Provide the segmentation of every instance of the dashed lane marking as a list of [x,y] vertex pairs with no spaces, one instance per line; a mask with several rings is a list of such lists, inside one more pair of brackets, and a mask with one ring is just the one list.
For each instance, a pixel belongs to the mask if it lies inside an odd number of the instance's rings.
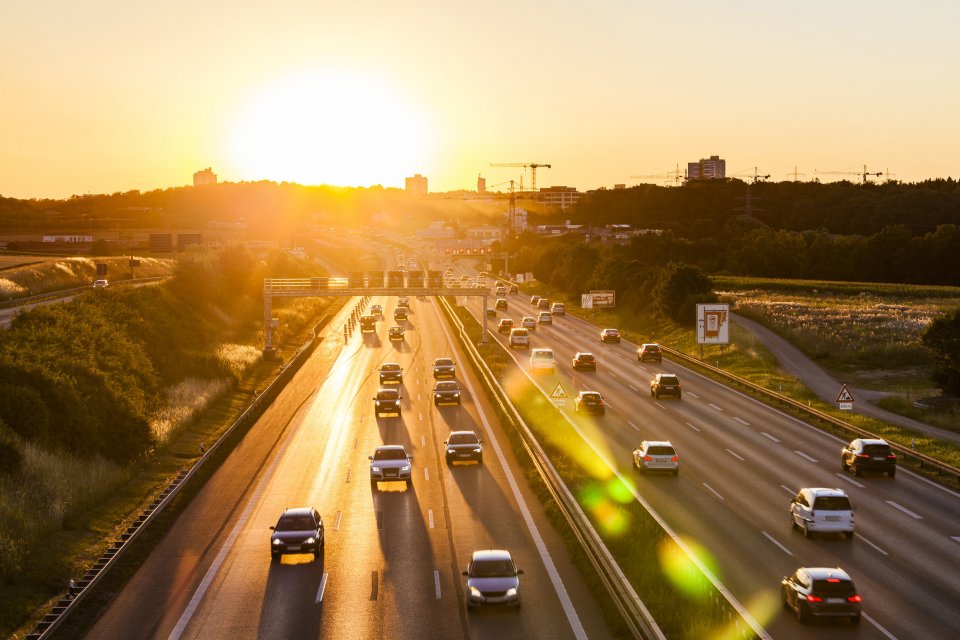
[[890,554],[883,549],[860,534],[856,532],[855,536],[872,547],[879,552],[886,556]]
[[428,516],[429,528],[432,529],[435,527],[434,517],[433,510],[429,508],[428,512]]
[[637,425],[630,421],[628,421],[628,425],[635,429],[635,430],[639,431],[641,430]]
[[881,633],[891,640],[897,640],[896,636],[895,636],[883,627],[874,619],[865,612],[861,612],[861,616],[876,627]]
[[765,531],[760,532],[770,541],[788,555],[793,556],[794,554],[782,544]]
[[814,463],[818,463],[818,460],[813,458],[807,454],[801,451],[795,449],[794,453],[805,459]]
[[706,483],[704,481],[703,486],[716,496],[718,498],[722,501],[725,500],[724,497]]
[[725,450],[740,461],[744,461],[745,459],[730,449],[728,448]]
[[860,488],[864,488],[865,485],[851,478],[844,474],[836,473],[835,476],[839,478]]
[[781,440],[770,434],[766,432],[761,432],[761,435],[765,436],[767,438],[776,443],[780,443],[782,441]]
[[328,577],[328,573],[324,571],[315,600],[314,602],[318,604],[322,602]]
[[441,590],[439,570],[434,570],[434,576],[436,599],[441,600]]
[[334,531],[339,531],[342,518],[342,511],[337,511],[334,527]]
[[686,422],[685,424],[692,429],[697,432],[699,432],[702,430],[691,423],[690,422]]
[[786,491],[790,494],[793,495],[795,494],[795,491],[789,487],[788,487],[785,485],[781,484],[780,486]]
[[915,519],[923,519],[922,516],[899,504],[893,501],[887,501],[887,505],[888,504]]
[[425,467],[424,470],[424,474],[426,482],[427,481],[429,481],[430,477],[429,470],[430,469]]
[[750,424],[744,420],[738,417],[732,417],[733,420],[745,426],[750,426]]
[[708,406],[718,411],[722,411],[724,410],[720,407],[712,403],[708,403]]

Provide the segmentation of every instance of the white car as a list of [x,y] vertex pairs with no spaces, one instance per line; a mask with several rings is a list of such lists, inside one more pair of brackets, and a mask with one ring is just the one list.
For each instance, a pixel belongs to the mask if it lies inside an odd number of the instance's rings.
[[553,373],[555,370],[555,360],[553,351],[548,348],[536,348],[531,351],[530,360],[530,368],[533,373]]
[[633,450],[633,465],[639,472],[656,471],[670,471],[675,477],[679,472],[679,458],[671,442],[667,441],[652,441],[643,440],[639,448]]
[[843,532],[848,539],[853,537],[854,529],[854,515],[852,505],[844,490],[836,488],[801,488],[790,504],[790,509],[792,527],[801,529],[806,537],[810,537],[813,532]]
[[529,334],[528,329],[519,327],[510,328],[509,343],[510,348],[529,348]]
[[93,284],[93,288],[107,288],[109,283],[107,279],[97,279],[99,280],[95,280]]
[[537,320],[531,316],[523,316],[520,323],[520,326],[529,330],[535,330],[537,326]]

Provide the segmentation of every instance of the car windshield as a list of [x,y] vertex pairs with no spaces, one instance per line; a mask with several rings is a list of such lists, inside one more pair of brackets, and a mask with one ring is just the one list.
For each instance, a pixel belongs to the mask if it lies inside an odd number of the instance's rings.
[[870,445],[864,445],[864,453],[871,456],[887,456],[890,452],[889,445],[872,444]]
[[578,358],[580,359],[578,360],[589,362],[594,360],[596,358],[591,354],[579,354]]
[[653,352],[657,352],[661,349],[656,345],[645,345],[644,347],[644,351]]
[[544,360],[553,360],[553,355],[552,351],[539,351],[534,353],[534,358]]
[[377,460],[401,460],[406,459],[406,455],[404,449],[379,449],[375,452],[374,459]]
[[385,389],[378,392],[377,398],[381,400],[394,400],[399,398],[399,393],[397,390]]
[[306,531],[314,528],[314,523],[311,517],[304,515],[297,515],[295,516],[282,516],[275,527],[276,531]]
[[815,499],[813,508],[817,510],[838,511],[847,511],[851,510],[850,502],[847,496],[820,496]]
[[650,455],[674,455],[674,450],[671,446],[658,445],[656,446],[652,446],[648,448],[647,453]]
[[483,561],[474,561],[471,573],[472,577],[503,577],[517,575],[511,560],[485,560]]
[[600,395],[595,393],[588,394],[582,394],[582,400],[587,403],[597,403],[600,399]]
[[458,385],[454,382],[439,382],[436,387],[437,391],[459,391]]
[[384,364],[381,369],[382,371],[387,372],[391,372],[400,371],[401,368],[399,364]]
[[472,433],[466,433],[460,434],[454,433],[449,437],[448,444],[476,444],[478,440],[477,436]]
[[435,361],[435,366],[449,366],[453,365],[453,361],[450,359],[444,358],[440,358]]

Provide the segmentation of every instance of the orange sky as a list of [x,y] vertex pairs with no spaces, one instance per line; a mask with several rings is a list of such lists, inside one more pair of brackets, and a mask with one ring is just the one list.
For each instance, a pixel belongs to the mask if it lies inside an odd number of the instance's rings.
[[495,0],[479,5],[429,1],[347,3],[222,1],[141,4],[108,0],[40,0],[5,7],[0,22],[0,194],[10,197],[59,197],[190,184],[192,172],[210,165],[223,181],[270,179],[319,184],[403,186],[403,177],[418,172],[429,177],[431,191],[475,188],[478,173],[491,185],[522,177],[522,169],[490,168],[491,161],[552,163],[538,172],[538,186],[562,184],[585,189],[635,182],[631,175],[662,174],[714,153],[726,158],[728,175],[770,174],[772,180],[787,180],[795,165],[804,180],[826,170],[881,171],[905,182],[956,175],[954,152],[960,145],[958,84],[953,79],[960,54],[954,33],[960,4],[942,1],[809,2],[799,6],[757,1],[664,3]]

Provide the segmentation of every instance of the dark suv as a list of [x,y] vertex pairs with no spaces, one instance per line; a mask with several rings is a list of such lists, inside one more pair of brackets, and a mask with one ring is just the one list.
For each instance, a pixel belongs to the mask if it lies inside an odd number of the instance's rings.
[[861,621],[861,598],[852,579],[843,569],[814,567],[810,568],[801,567],[789,577],[784,577],[781,583],[782,604],[796,613],[799,622],[806,623],[814,617],[848,617],[855,625]]
[[593,391],[581,391],[575,401],[575,412],[579,414],[583,413],[602,416],[605,415],[605,403],[600,393]]
[[398,363],[385,363],[380,367],[379,376],[380,385],[395,383],[396,384],[402,384],[403,380],[403,371],[401,367]]
[[662,353],[659,345],[651,343],[643,344],[637,349],[637,357],[639,362],[644,362],[648,360],[660,363],[662,362]]
[[273,532],[271,536],[271,558],[276,561],[285,553],[313,553],[315,557],[319,556],[325,545],[324,534],[324,525],[318,512],[314,508],[290,508],[283,512],[275,526],[269,527]]
[[399,390],[395,388],[391,388],[381,387],[374,398],[375,402],[375,416],[380,417],[394,414],[399,416],[401,412],[401,398]]
[[896,467],[896,456],[886,441],[881,439],[873,439],[859,438],[852,441],[841,450],[841,466],[844,471],[851,470],[857,477],[864,471],[879,471],[887,474],[891,477],[895,477]]
[[650,395],[658,399],[663,395],[674,396],[679,400],[681,399],[681,385],[678,376],[674,374],[656,374],[650,384]]

